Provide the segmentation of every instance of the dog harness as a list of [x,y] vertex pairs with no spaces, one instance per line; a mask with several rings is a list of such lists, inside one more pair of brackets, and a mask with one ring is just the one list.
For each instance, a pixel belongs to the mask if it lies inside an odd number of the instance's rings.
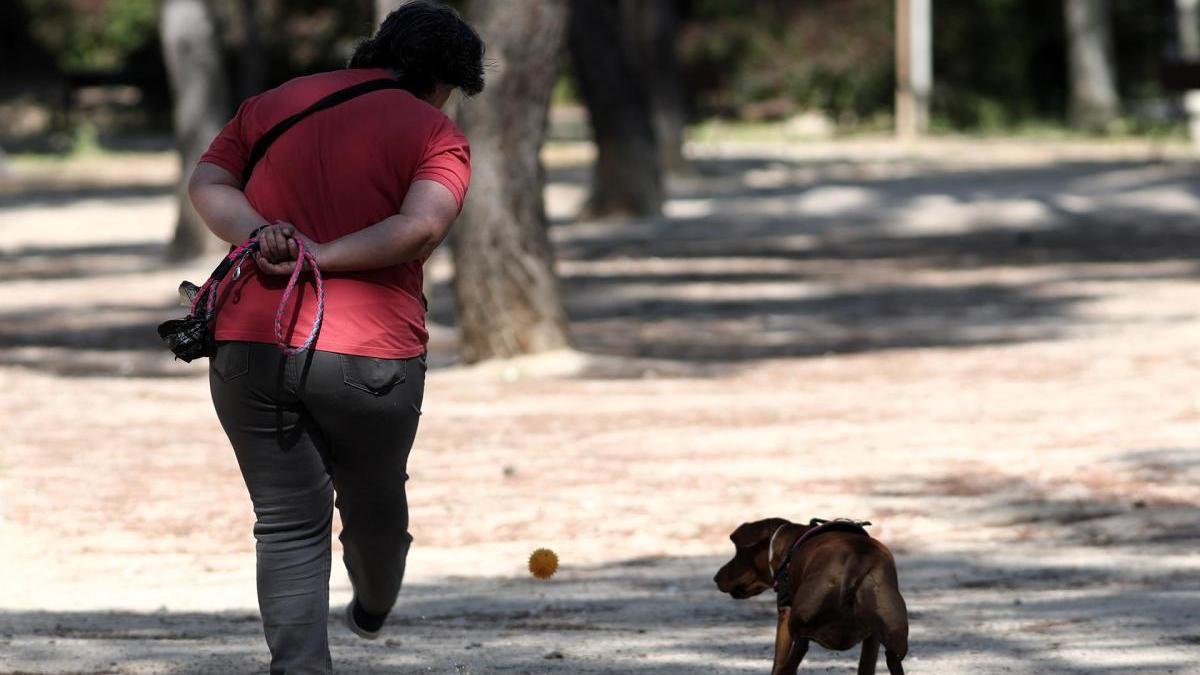
[[[779,568],[775,571],[772,586],[777,594],[777,607],[782,608],[790,606],[791,600],[790,576],[788,568],[794,555],[803,544],[823,534],[834,532],[845,532],[870,537],[864,527],[871,525],[870,521],[856,521],[848,519],[839,519],[829,520],[814,518],[809,522],[809,528],[797,538],[789,548],[782,560]],[[768,550],[768,565],[770,562],[772,551]],[[774,534],[771,539],[773,545]]]

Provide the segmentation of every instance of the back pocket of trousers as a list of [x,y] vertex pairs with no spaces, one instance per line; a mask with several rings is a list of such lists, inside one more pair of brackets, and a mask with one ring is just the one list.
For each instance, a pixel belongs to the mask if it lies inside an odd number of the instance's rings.
[[396,385],[405,381],[406,373],[406,363],[404,359],[382,359],[341,354],[340,358],[344,383],[354,388],[379,396],[385,395]]
[[243,342],[224,342],[218,344],[216,353],[211,360],[211,368],[222,380],[226,382],[248,373],[249,343]]

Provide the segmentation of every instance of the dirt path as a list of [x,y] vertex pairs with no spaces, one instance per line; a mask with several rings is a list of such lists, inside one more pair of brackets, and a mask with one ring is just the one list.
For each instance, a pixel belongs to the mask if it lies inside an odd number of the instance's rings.
[[[717,594],[710,578],[730,551],[727,535],[740,521],[767,516],[860,516],[896,552],[913,625],[910,673],[1200,673],[1200,483],[1198,367],[1200,203],[1192,165],[1133,148],[1020,148],[950,143],[904,158],[864,145],[798,147],[791,152],[699,147],[701,174],[674,184],[667,218],[650,223],[558,223],[554,230],[575,331],[585,352],[431,372],[421,435],[411,465],[414,546],[409,579],[389,640],[368,645],[331,626],[338,672],[525,673],[765,673],[769,668],[772,614],[768,598],[739,603]],[[256,672],[265,664],[254,601],[249,505],[230,452],[210,410],[201,368],[171,363],[153,342],[152,323],[175,312],[171,290],[181,275],[200,276],[204,264],[182,271],[158,263],[170,218],[170,158],[146,157],[106,184],[0,191],[0,610],[0,673]],[[437,364],[454,362],[447,263],[441,259],[432,272]],[[566,216],[583,190],[581,170],[559,161],[550,190],[552,215]],[[523,558],[538,545],[556,548],[565,565],[554,581],[538,584],[522,573]],[[856,657],[814,649],[806,663],[815,672],[852,672]],[[349,585],[335,564],[333,604],[345,603]]]

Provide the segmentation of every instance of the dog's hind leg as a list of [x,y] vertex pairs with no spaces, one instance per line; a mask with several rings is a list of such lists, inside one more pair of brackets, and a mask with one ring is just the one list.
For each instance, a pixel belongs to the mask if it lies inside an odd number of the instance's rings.
[[903,675],[902,661],[908,654],[908,637],[909,629],[906,604],[893,584],[881,589],[876,596],[880,626],[879,638],[885,650],[886,660],[890,675]]
[[875,675],[880,643],[876,636],[870,636],[863,641],[858,669],[858,675]]

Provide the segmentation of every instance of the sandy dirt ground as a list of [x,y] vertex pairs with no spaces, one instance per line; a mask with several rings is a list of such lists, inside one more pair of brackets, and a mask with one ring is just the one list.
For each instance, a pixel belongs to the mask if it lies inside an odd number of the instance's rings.
[[[717,592],[711,577],[733,550],[726,536],[741,522],[767,516],[863,518],[896,555],[912,625],[908,673],[1200,673],[1200,392],[1200,195],[1196,167],[1178,147],[946,140],[907,149],[872,141],[795,145],[693,146],[696,174],[673,181],[666,217],[649,221],[577,222],[571,218],[586,188],[586,150],[552,147],[548,205],[578,351],[470,367],[457,366],[448,260],[438,257],[430,272],[434,336],[422,427],[409,469],[414,545],[405,589],[385,639],[365,644],[331,620],[335,665],[346,673],[767,673],[773,633],[772,598],[734,601]],[[211,411],[203,364],[173,363],[156,341],[154,323],[179,313],[172,290],[182,277],[200,278],[212,262],[172,267],[161,259],[172,221],[173,158],[149,155],[17,165],[0,188],[0,673],[245,673],[265,671],[266,657],[255,606],[251,512],[231,451]],[[522,571],[530,550],[555,548],[564,565],[553,581],[537,582]],[[852,672],[858,655],[812,649],[803,672]],[[335,562],[331,596],[336,609],[350,598],[345,573]]]

